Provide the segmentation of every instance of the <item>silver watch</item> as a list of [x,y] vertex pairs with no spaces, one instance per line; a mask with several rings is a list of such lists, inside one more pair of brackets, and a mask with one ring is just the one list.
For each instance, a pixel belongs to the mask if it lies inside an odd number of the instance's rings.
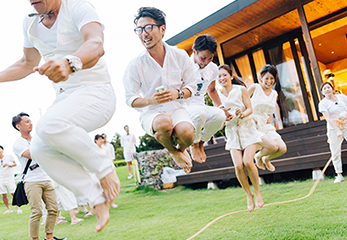
[[82,70],[83,65],[81,59],[75,56],[71,55],[68,55],[64,57],[67,59],[67,60],[71,69],[71,74],[72,74],[78,71]]
[[184,97],[184,91],[180,90],[176,90],[178,91],[178,95],[177,99],[183,99]]

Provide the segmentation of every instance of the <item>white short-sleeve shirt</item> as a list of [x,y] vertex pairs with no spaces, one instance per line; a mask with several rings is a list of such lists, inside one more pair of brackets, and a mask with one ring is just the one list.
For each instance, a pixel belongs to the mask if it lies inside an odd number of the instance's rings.
[[0,159],[0,181],[13,178],[14,176],[13,170],[12,167],[6,166],[5,168],[4,165],[7,164],[12,164],[14,160],[13,156],[9,155],[4,155],[2,159]]
[[[21,173],[23,173],[25,167],[29,159],[22,156],[22,155],[26,150],[30,149],[30,142],[25,139],[21,137],[14,142],[13,147],[13,151],[17,157],[20,162],[22,167],[21,169]],[[45,181],[50,180],[49,176],[45,173],[41,167],[38,167],[33,170],[32,171],[29,167],[27,173],[25,176],[24,181],[25,182],[30,182]],[[33,159],[30,165],[31,166],[37,164]]]

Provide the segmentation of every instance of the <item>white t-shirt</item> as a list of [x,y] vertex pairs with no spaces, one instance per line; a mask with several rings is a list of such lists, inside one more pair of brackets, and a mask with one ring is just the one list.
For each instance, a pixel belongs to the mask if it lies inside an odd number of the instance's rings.
[[[94,8],[92,4],[86,1],[83,1],[75,5],[72,9],[72,19],[74,23],[80,31],[85,24],[92,22],[98,22],[104,27],[101,23],[99,17]],[[57,46],[57,28],[58,22],[56,21],[53,26],[49,29],[42,24],[37,25],[35,30],[36,36],[48,45],[54,48]],[[24,48],[32,48],[34,47],[30,41],[27,34],[28,29],[25,27],[29,26],[27,24],[23,24],[24,40]]]
[[10,179],[14,177],[13,168],[8,166],[4,167],[5,164],[11,164],[15,161],[13,157],[14,156],[8,155],[4,155],[2,159],[0,159],[0,181]]
[[126,134],[122,136],[121,137],[121,146],[123,147],[123,151],[126,152],[132,153],[136,152],[136,147],[135,149],[136,142],[136,138],[134,134],[129,133],[129,134],[130,135]]
[[101,148],[108,157],[112,160],[116,159],[115,158],[115,153],[113,145],[107,142],[106,142],[105,146],[104,143]]
[[[30,142],[25,139],[21,137],[14,142],[13,147],[13,151],[17,157],[20,162],[22,167],[21,172],[22,174],[24,170],[29,159],[22,156],[22,155],[26,150],[30,149]],[[37,164],[33,159],[29,167],[26,176],[25,174],[24,182],[30,182],[45,181],[50,180],[49,176],[45,173],[41,167],[38,167],[33,170],[30,169],[30,166],[35,166],[33,165]]]
[[[347,96],[343,94],[335,94],[335,95],[337,98],[337,102],[332,101],[325,98],[324,98],[320,101],[318,106],[319,108],[319,112],[321,112],[325,111],[329,113],[331,119],[335,119],[339,114],[347,111]],[[327,123],[328,126],[331,127],[330,124]]]
[[194,53],[193,53],[190,58],[194,64],[194,68],[197,79],[197,88],[196,92],[191,98],[189,105],[205,105],[204,97],[210,84],[217,79],[218,75],[218,68],[216,64],[212,62],[211,62],[205,67],[206,68],[200,69],[199,65],[195,63],[194,58]]

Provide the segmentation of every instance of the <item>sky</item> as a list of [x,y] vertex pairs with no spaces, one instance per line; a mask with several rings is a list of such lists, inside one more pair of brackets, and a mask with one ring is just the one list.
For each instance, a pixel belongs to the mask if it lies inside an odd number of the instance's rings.
[[[135,26],[133,22],[137,9],[144,6],[155,7],[165,12],[167,29],[163,40],[165,41],[227,5],[232,0],[220,0],[211,2],[210,0],[178,0],[174,1],[152,0],[113,1],[108,0],[89,0],[94,6],[102,22],[105,26],[105,41],[104,45],[105,51],[104,57],[107,63],[113,87],[117,97],[116,111],[109,123],[101,128],[89,133],[92,140],[95,134],[105,133],[109,142],[116,133],[124,134],[124,125],[129,125],[130,132],[134,133],[139,143],[138,137],[145,134],[141,127],[139,120],[139,113],[126,105],[125,100],[123,82],[123,74],[130,60],[136,57],[144,48],[133,30]],[[33,133],[35,129],[35,124],[55,99],[55,94],[50,80],[44,76],[34,73],[22,80],[4,83],[0,83],[0,143],[5,149],[4,153],[13,155],[12,146],[15,140],[20,137],[19,132],[14,129],[11,124],[12,117],[23,111],[29,114],[33,123]],[[33,10],[28,0],[11,0],[2,2],[0,10],[0,72],[23,57],[23,41],[22,24],[24,15]]]

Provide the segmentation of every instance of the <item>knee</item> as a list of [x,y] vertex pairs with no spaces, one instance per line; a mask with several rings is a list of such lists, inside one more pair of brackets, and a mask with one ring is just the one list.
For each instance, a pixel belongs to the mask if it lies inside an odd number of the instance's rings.
[[226,116],[223,110],[219,109],[219,110],[215,116],[216,117],[216,121],[221,123],[221,124],[225,122],[226,118]]
[[36,126],[36,132],[37,134],[42,140],[50,143],[53,137],[62,132],[65,131],[69,124],[64,121],[63,119],[51,119],[43,117],[38,121],[38,122]]
[[235,164],[234,167],[236,172],[239,172],[244,170],[244,165],[242,164]]
[[285,154],[287,151],[287,146],[285,145],[283,146],[281,146],[278,151],[282,154]]
[[248,161],[250,162],[245,162],[244,165],[247,169],[251,169],[254,165],[253,161]]
[[195,129],[192,124],[191,124],[187,122],[181,122],[175,126],[174,132],[175,137],[179,139],[179,141],[185,144],[186,145],[190,145],[193,143],[195,136]]
[[153,127],[154,132],[161,134],[164,134],[171,135],[173,130],[172,121],[170,117],[164,116],[159,116],[155,118],[152,125]]
[[42,216],[43,215],[41,209],[37,208],[31,208],[31,216],[29,217],[36,219],[40,219]]

